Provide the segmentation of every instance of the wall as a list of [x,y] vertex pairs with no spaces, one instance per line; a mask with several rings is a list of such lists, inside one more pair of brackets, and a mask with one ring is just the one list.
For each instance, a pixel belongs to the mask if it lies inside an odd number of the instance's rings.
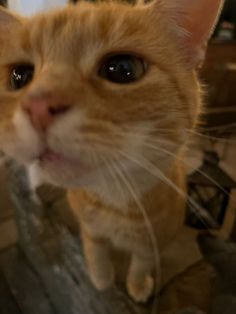
[[31,1],[27,0],[8,0],[8,7],[13,10],[25,15],[29,15],[33,14],[38,11],[49,9],[57,6],[66,4],[69,1],[65,0],[35,0]]

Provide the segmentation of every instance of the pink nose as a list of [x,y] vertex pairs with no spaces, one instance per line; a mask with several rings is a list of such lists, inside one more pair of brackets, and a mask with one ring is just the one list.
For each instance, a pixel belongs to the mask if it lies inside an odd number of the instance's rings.
[[70,105],[63,101],[63,98],[58,96],[59,95],[54,96],[50,94],[44,94],[37,96],[29,96],[23,104],[24,109],[28,114],[32,123],[35,128],[41,131],[46,131],[50,126],[53,122],[56,117],[65,113],[70,109]]

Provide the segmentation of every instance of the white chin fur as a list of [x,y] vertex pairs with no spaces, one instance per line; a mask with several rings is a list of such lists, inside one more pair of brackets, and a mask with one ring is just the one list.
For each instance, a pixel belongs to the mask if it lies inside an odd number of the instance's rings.
[[27,168],[29,183],[32,190],[35,191],[36,189],[47,181],[45,177],[40,169],[37,162],[35,162],[28,166]]
[[6,154],[20,162],[27,165],[32,162],[35,157],[39,155],[42,149],[42,144],[39,136],[32,126],[26,114],[22,110],[18,110],[15,114],[13,118],[14,133],[10,135],[6,135],[6,140],[4,141],[3,150]]
[[[52,184],[69,189],[72,188],[84,188],[94,193],[107,204],[111,205],[118,209],[125,211],[130,201],[135,201],[133,195],[134,193],[139,198],[142,194],[147,192],[153,185],[157,183],[157,178],[149,174],[142,169],[139,169],[128,162],[123,163],[122,170],[126,177],[132,178],[132,184],[128,185],[119,178],[119,176],[115,179],[114,177],[108,169],[99,168],[91,172],[81,174],[79,169],[76,172],[76,168],[68,167],[57,169],[52,163],[50,166],[41,169],[42,172],[47,181]],[[133,186],[133,191],[130,190],[130,185]],[[132,185],[135,183],[135,186]]]

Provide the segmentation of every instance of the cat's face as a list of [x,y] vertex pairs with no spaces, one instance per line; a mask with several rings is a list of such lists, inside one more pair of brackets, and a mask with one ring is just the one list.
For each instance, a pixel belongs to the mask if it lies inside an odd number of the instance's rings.
[[152,162],[164,171],[177,151],[184,145],[188,136],[188,130],[194,127],[199,113],[200,103],[199,87],[193,69],[186,60],[175,28],[162,10],[153,12],[152,6],[141,7],[118,4],[104,4],[96,5],[82,3],[51,13],[44,14],[25,20],[9,17],[6,12],[0,13],[0,40],[1,44],[0,59],[0,148],[8,155],[27,164],[36,162],[51,181],[64,186],[100,184],[98,172],[115,171],[114,164],[119,164],[120,171],[134,174],[144,161]]

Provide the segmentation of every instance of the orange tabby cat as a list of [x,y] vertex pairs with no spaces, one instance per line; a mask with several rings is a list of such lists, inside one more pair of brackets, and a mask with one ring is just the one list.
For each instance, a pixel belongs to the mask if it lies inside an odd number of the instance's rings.
[[5,10],[0,10],[0,148],[8,155],[30,166],[49,182],[68,188],[68,198],[80,224],[85,254],[92,282],[100,290],[108,288],[113,282],[115,274],[110,257],[110,248],[126,251],[131,257],[127,280],[128,293],[137,301],[145,302],[152,292],[154,284],[153,271],[160,277],[159,255],[171,242],[181,228],[184,221],[185,172],[182,163],[190,129],[195,128],[201,108],[201,94],[195,70],[202,61],[206,42],[215,23],[222,1],[218,0],[156,0],[151,4],[133,6],[121,3],[103,3],[95,4],[83,3],[25,19],[11,14]]

